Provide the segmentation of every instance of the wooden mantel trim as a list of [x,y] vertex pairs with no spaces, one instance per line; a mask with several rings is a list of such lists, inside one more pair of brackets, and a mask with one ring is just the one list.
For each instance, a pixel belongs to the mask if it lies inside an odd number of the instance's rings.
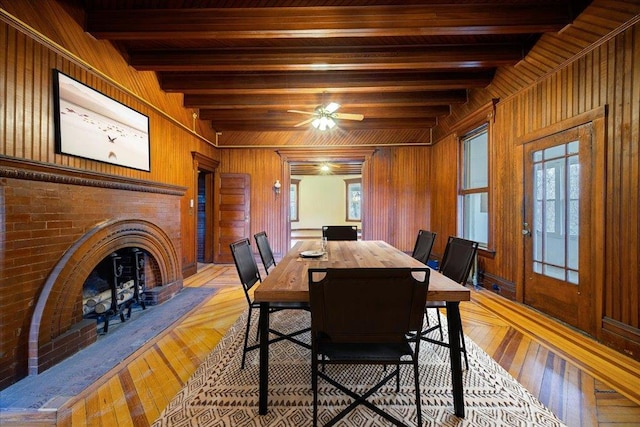
[[75,185],[154,193],[182,196],[187,192],[185,187],[110,175],[69,168],[53,164],[43,163],[16,158],[0,156],[0,177]]

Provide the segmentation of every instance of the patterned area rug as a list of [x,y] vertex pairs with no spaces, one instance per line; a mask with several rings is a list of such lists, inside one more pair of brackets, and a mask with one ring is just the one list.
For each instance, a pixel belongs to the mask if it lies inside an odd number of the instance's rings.
[[[258,350],[248,353],[245,368],[240,370],[244,330],[247,312],[231,327],[223,339],[152,426],[311,426],[312,406],[310,351],[285,341],[270,345],[269,410],[266,416],[258,416],[258,386],[259,358]],[[421,345],[420,363],[421,397],[423,424],[432,426],[563,426],[562,422],[472,341],[467,338],[466,344],[469,358],[469,369],[463,375],[466,417],[462,419],[454,416],[448,348],[424,342]],[[369,399],[378,406],[410,425],[416,425],[416,417],[412,368],[406,365],[401,372],[401,390],[396,393],[394,380]],[[319,384],[319,426],[323,424],[351,403],[351,399],[320,379]],[[339,366],[328,366],[327,372],[357,388],[382,375],[383,369],[370,368],[357,371]],[[365,407],[360,406],[340,422],[345,426],[383,426],[389,423]],[[271,315],[271,327],[283,331],[289,331],[310,322],[309,314],[280,312]],[[251,337],[256,338],[257,315],[252,321]]]

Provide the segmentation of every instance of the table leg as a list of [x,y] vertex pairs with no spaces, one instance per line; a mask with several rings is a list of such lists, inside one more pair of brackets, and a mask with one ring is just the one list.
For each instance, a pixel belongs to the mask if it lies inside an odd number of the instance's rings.
[[268,408],[268,370],[269,356],[268,352],[269,340],[269,302],[261,302],[260,305],[259,326],[260,330],[260,346],[259,350],[260,354],[259,379],[259,415],[266,415]]
[[459,309],[459,302],[447,302],[447,315],[449,339],[450,360],[451,364],[454,407],[455,415],[464,419],[465,413],[463,391],[462,371],[461,352],[460,339],[462,327]]

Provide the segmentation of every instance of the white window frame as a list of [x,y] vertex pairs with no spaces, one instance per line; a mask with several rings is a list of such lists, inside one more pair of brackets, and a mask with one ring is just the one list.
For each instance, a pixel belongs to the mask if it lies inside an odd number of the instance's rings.
[[[460,161],[458,195],[458,235],[466,239],[478,241],[480,249],[489,250],[492,248],[493,225],[492,210],[491,177],[491,159],[490,152],[491,142],[490,123],[486,121],[481,124],[472,128],[459,137]],[[466,177],[468,162],[466,151],[467,143],[483,133],[486,134],[487,147],[486,160],[486,186],[466,187],[467,180]],[[469,220],[466,214],[465,197],[474,194],[486,194],[486,200],[482,201],[483,210],[487,211],[486,228],[486,242],[481,241],[466,233],[467,225]]]

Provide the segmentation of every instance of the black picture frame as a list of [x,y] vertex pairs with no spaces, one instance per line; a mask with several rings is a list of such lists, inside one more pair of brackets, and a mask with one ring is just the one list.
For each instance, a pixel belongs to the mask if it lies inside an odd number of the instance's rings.
[[111,98],[58,70],[53,69],[53,81],[55,132],[55,147],[56,153],[69,155],[139,170],[150,172],[150,154],[149,117]]

